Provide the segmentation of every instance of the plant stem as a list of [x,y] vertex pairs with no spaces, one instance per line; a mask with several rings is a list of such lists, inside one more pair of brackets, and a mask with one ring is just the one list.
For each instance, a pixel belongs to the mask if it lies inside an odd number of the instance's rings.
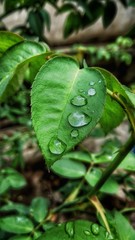
[[107,168],[100,179],[99,180],[88,195],[88,197],[90,197],[96,194],[97,192],[103,185],[106,181],[111,175],[113,172],[124,159],[126,155],[130,152],[133,147],[135,143],[135,134],[132,134],[124,146],[120,149],[118,154],[116,156],[112,162]]

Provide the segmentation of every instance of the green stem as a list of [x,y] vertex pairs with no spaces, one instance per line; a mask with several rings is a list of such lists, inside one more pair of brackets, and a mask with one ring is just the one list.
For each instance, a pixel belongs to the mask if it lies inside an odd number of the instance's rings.
[[89,194],[88,193],[88,197],[90,197],[96,194],[97,192],[103,185],[106,181],[111,175],[113,172],[124,159],[129,152],[130,152],[133,147],[135,143],[135,133],[133,136],[133,133],[126,143],[119,151],[119,152],[116,156],[112,162],[107,168],[103,174],[101,178],[93,188]]

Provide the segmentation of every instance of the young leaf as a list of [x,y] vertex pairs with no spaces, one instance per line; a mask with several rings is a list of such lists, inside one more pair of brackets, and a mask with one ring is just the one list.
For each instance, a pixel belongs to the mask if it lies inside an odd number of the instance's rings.
[[31,204],[30,211],[34,218],[37,222],[41,222],[47,215],[48,211],[48,207],[49,203],[48,200],[42,197],[38,197],[33,199]]
[[77,62],[73,59],[68,57],[55,57],[47,62],[40,70],[35,79],[32,89],[32,115],[33,123],[38,140],[47,163],[50,166],[57,160],[61,158],[64,153],[72,148],[84,138],[88,135],[91,130],[95,127],[101,116],[103,111],[106,94],[106,89],[104,79],[98,70],[89,68],[79,69]]
[[106,4],[104,9],[104,13],[102,18],[103,22],[103,26],[106,28],[111,24],[115,17],[117,12],[117,6],[115,2],[111,0],[107,1],[106,0]]
[[9,202],[9,203],[1,207],[0,208],[0,212],[10,212],[11,210],[11,212],[15,211],[21,214],[28,214],[28,207],[24,205],[19,203]]
[[65,158],[63,157],[62,159],[57,161],[58,162],[55,162],[51,168],[54,172],[61,176],[68,178],[75,179],[80,178],[84,176],[86,172],[86,168],[85,167],[82,163],[76,162],[65,157]]
[[8,50],[6,51],[0,59],[0,73],[1,71],[0,80],[0,101],[4,100],[5,98],[10,96],[15,91],[18,89],[23,79],[24,73],[26,69],[26,63],[27,65],[30,61],[34,61],[43,54],[47,55],[48,50],[47,46],[42,44],[30,41],[24,41],[20,43],[19,43]]
[[0,229],[5,231],[8,232],[19,234],[23,234],[28,233],[32,231],[34,226],[33,227],[33,223],[27,218],[23,216],[9,216],[1,218],[0,219]]
[[76,220],[78,221],[73,221],[65,223],[60,224],[57,226],[50,229],[46,231],[46,233],[41,236],[38,240],[56,240],[61,239],[68,240],[72,239],[77,240],[97,240],[106,239],[106,232],[105,228],[102,227],[97,224],[88,221],[82,220]]
[[24,41],[24,39],[20,36],[14,33],[13,33],[6,31],[0,31],[0,56],[7,50],[11,47],[20,42]]

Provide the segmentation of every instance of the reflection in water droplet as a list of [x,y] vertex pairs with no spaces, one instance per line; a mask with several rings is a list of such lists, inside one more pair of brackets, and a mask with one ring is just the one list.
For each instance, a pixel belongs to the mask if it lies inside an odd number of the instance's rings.
[[98,235],[100,230],[99,225],[95,223],[91,225],[91,230],[94,235]]
[[49,143],[49,148],[50,152],[57,155],[61,154],[65,151],[66,147],[66,144],[60,140],[56,137],[53,137]]
[[86,125],[89,124],[90,120],[91,122],[91,117],[90,117],[86,114],[78,111],[73,113],[72,113],[68,116],[68,120],[71,126],[76,127],[81,127]]
[[85,95],[87,93],[82,89],[79,90],[80,93]]
[[106,233],[106,239],[109,240],[113,240],[114,239],[111,233],[107,232]]
[[94,96],[96,94],[96,90],[94,88],[90,88],[88,91],[88,95],[90,96]]
[[101,83],[103,81],[99,80],[98,83]]
[[84,230],[84,234],[88,236],[92,235],[90,234],[92,233],[88,230]]
[[65,226],[65,229],[66,233],[70,236],[68,237],[73,237],[74,235],[74,223],[72,222],[67,222]]
[[95,84],[95,81],[91,80],[93,81],[90,81],[89,85],[92,86]]
[[71,137],[75,138],[78,137],[79,133],[78,130],[72,130],[71,133]]
[[87,99],[79,95],[77,96],[75,96],[71,101],[72,104],[76,106],[83,106],[87,104]]

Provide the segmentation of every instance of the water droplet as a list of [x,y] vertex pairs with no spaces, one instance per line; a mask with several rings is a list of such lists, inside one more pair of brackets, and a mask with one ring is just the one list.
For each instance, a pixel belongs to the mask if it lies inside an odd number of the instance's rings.
[[80,95],[76,96],[71,100],[71,102],[72,104],[76,106],[83,106],[87,104],[87,99]]
[[74,235],[74,223],[72,222],[67,222],[65,226],[65,229],[66,233],[70,236],[68,237],[73,237]]
[[65,151],[66,147],[66,144],[60,140],[56,137],[53,137],[49,143],[49,149],[51,152],[52,153],[57,155],[61,154]]
[[100,230],[99,225],[95,223],[91,225],[91,230],[94,235],[98,235]]
[[96,90],[94,88],[90,88],[88,91],[88,95],[90,96],[94,96],[96,94]]
[[72,130],[71,133],[71,137],[75,138],[78,137],[79,133],[78,130]]
[[109,240],[113,240],[114,239],[111,233],[107,232],[106,233],[106,239]]
[[90,117],[86,114],[78,111],[73,113],[72,113],[68,116],[68,120],[71,126],[76,127],[81,127],[86,125],[89,124],[90,120],[91,122],[91,117]]
[[91,80],[93,81],[90,81],[89,85],[92,86],[95,84],[95,81]]
[[98,83],[101,83],[103,81],[99,80]]
[[90,234],[92,233],[88,230],[84,230],[84,234],[88,236],[92,235]]

